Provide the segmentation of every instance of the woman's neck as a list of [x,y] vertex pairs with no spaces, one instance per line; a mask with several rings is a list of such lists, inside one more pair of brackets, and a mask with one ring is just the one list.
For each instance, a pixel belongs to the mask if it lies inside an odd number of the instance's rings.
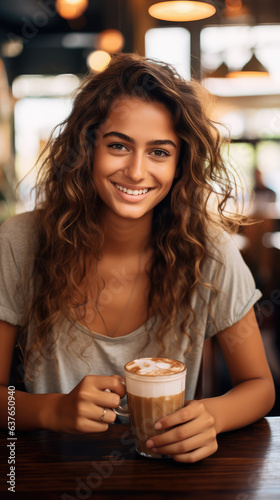
[[116,255],[130,256],[133,254],[139,254],[150,248],[151,235],[152,231],[152,211],[146,214],[139,219],[126,219],[118,216],[110,211],[110,213],[103,213],[104,243],[103,250],[105,254],[112,253]]

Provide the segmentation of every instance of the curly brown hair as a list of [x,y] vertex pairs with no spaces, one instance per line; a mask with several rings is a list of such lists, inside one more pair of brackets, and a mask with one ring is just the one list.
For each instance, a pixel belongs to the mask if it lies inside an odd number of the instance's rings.
[[[27,312],[26,322],[35,319],[32,349],[39,354],[46,349],[49,354],[55,342],[52,334],[54,324],[64,317],[75,323],[77,310],[87,303],[87,297],[81,286],[89,267],[97,273],[97,262],[101,258],[104,238],[100,220],[101,204],[93,181],[94,149],[100,136],[100,131],[113,106],[124,96],[163,103],[172,114],[175,131],[181,140],[181,146],[178,164],[179,176],[175,178],[170,192],[154,209],[151,242],[154,253],[150,274],[150,288],[147,305],[156,317],[161,317],[161,323],[157,332],[158,343],[163,347],[163,336],[172,330],[179,312],[184,312],[180,331],[185,332],[187,323],[192,317],[191,297],[196,284],[211,288],[215,295],[217,291],[213,283],[207,283],[202,274],[202,268],[205,258],[210,255],[209,227],[215,225],[232,231],[244,220],[227,209],[228,200],[235,197],[234,185],[221,155],[222,139],[216,126],[208,117],[203,107],[203,90],[200,84],[194,81],[185,81],[170,65],[146,59],[136,54],[120,54],[114,56],[106,69],[99,74],[88,74],[77,93],[70,116],[61,124],[58,135],[52,135],[43,153],[49,152],[40,169],[36,186],[38,225],[38,247],[36,251],[34,271],[40,278],[40,283],[31,307]],[[26,355],[26,362],[30,354],[30,348]]]

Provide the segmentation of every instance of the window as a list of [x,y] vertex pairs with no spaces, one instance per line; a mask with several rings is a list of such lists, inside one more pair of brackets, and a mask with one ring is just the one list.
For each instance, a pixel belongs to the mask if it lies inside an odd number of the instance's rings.
[[270,78],[262,78],[254,79],[254,83],[252,86],[252,79],[230,78],[206,78],[205,85],[209,90],[217,95],[225,96],[242,95],[255,95],[280,94],[280,67],[279,63],[280,43],[280,25],[259,25],[257,26],[230,26],[208,27],[201,30],[201,62],[204,73],[210,73],[220,66],[223,62],[227,65],[230,71],[236,71],[241,69],[251,58],[254,52],[258,59],[266,68],[270,74]]
[[145,35],[145,53],[146,57],[159,60],[170,64],[174,66],[179,74],[186,79],[190,79],[190,32],[184,28],[170,27],[172,28],[156,28],[148,30]]
[[32,76],[22,76],[15,80],[13,84],[13,95],[19,99],[15,104],[14,115],[15,139],[15,164],[17,179],[21,182],[19,186],[19,196],[21,201],[16,208],[17,212],[33,209],[35,193],[32,189],[35,183],[37,171],[34,167],[39,155],[45,146],[53,129],[69,115],[72,107],[72,99],[70,95],[79,83],[78,78],[73,75],[59,75],[55,77],[46,77],[40,75]]

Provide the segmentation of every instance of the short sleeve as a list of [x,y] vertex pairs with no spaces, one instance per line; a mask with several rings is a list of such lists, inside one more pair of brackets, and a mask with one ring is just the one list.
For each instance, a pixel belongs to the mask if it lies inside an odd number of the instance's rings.
[[33,245],[30,245],[30,217],[25,217],[21,215],[13,218],[3,224],[0,229],[0,320],[8,322],[12,324],[22,326],[24,321],[24,314],[29,295],[30,285],[28,278],[30,275],[30,265],[31,263],[30,256]]
[[218,292],[216,297],[212,302],[210,312],[208,316],[206,332],[206,337],[210,337],[239,321],[254,305],[262,296],[261,292],[256,287],[254,279],[250,270],[244,261],[242,256],[236,245],[230,236],[225,235],[220,240],[218,247],[217,260],[211,265],[215,267],[215,273],[212,273],[215,277],[214,283]]

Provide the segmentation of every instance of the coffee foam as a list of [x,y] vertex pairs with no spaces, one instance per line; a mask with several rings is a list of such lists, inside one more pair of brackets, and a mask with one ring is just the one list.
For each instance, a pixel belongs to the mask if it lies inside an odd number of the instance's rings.
[[126,364],[125,368],[128,372],[140,375],[149,376],[159,376],[172,375],[184,371],[185,367],[184,364],[179,361],[167,358],[141,358],[132,361]]
[[168,397],[185,391],[186,369],[184,364],[178,361],[165,358],[142,358],[128,363],[125,367],[126,385],[127,392],[136,396],[147,398],[152,398],[165,396]]

